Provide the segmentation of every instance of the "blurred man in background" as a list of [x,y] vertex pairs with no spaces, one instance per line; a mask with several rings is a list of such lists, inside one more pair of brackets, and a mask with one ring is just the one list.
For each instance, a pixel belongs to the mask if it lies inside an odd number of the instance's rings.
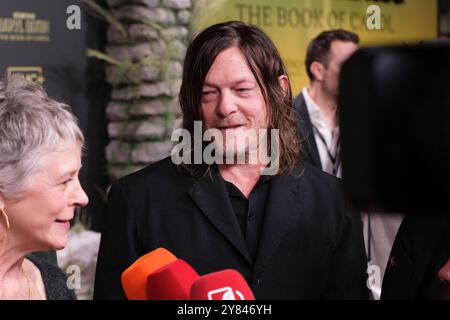
[[[339,85],[340,70],[343,63],[358,49],[359,39],[357,34],[341,29],[324,31],[311,41],[308,46],[305,61],[306,71],[310,80],[310,85],[304,88],[300,94],[295,98],[294,102],[300,121],[299,131],[305,146],[304,155],[304,160],[330,174],[343,178],[340,153],[340,136],[337,101]],[[373,299],[379,299],[381,290],[381,282],[388,259],[390,251],[403,216],[398,214],[390,214],[362,213],[365,242],[369,263],[379,267],[380,273],[376,275],[378,279],[372,289]]]

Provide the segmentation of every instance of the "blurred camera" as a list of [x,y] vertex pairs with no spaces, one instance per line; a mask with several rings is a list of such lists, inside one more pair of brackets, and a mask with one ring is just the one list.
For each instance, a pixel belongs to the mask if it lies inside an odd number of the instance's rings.
[[342,66],[338,101],[342,140],[342,153],[344,184],[345,192],[350,201],[358,207],[366,211],[404,212],[408,214],[450,213],[450,154],[450,46],[448,42],[442,43],[429,43],[412,46],[385,47],[360,49]]

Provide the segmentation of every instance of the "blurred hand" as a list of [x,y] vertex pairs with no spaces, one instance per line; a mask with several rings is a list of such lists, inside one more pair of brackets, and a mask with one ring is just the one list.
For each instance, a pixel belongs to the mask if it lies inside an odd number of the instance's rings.
[[446,290],[444,294],[444,299],[446,300],[450,300],[450,258],[445,265],[439,270],[438,275],[439,279],[445,283],[446,285]]

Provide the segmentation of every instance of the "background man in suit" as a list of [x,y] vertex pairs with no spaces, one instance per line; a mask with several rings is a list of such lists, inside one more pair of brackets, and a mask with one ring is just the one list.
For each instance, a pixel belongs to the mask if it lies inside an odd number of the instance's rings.
[[[338,180],[307,164],[299,163],[300,145],[287,72],[278,52],[271,40],[259,28],[234,21],[211,26],[196,36],[187,51],[184,64],[183,79],[179,97],[183,115],[183,128],[195,136],[195,121],[202,121],[203,130],[215,129],[225,137],[225,142],[214,141],[218,148],[236,157],[245,154],[245,163],[197,163],[183,162],[175,165],[170,157],[149,166],[113,184],[108,197],[108,223],[102,236],[98,260],[94,299],[124,299],[119,276],[137,258],[159,247],[164,247],[193,266],[200,275],[229,268],[239,271],[247,281],[257,299],[364,299],[368,297],[366,285],[366,260],[359,216],[345,204]],[[232,144],[227,138],[244,136],[249,131],[259,129],[279,129],[278,160],[278,172],[271,176],[261,174],[266,165],[248,158],[251,146]],[[196,155],[196,144],[206,151],[206,147],[192,142],[192,154]],[[257,149],[269,147],[273,141],[266,146],[257,145]]]
[[295,105],[301,121],[299,129],[302,137],[305,139],[306,149],[304,153],[305,160],[326,172],[342,178],[341,163],[339,152],[339,126],[337,110],[337,102],[339,81],[340,67],[358,48],[359,38],[357,34],[340,29],[321,32],[308,46],[305,64],[310,83],[309,87],[305,87],[295,100]]
[[[341,66],[358,48],[359,38],[357,34],[341,29],[324,31],[312,40],[308,46],[305,61],[306,70],[311,82],[309,87],[305,87],[295,99],[294,104],[300,120],[299,130],[306,149],[303,153],[304,160],[330,174],[342,178],[340,151],[340,135],[337,103],[340,71]],[[367,253],[370,263],[379,266],[380,274],[372,289],[374,299],[380,299],[381,282],[393,242],[403,216],[398,214],[361,213]]]

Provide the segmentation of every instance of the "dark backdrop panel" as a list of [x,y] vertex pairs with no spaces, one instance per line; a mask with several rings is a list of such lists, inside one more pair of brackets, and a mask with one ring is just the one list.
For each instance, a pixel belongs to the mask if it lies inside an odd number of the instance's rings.
[[[105,189],[106,181],[104,171],[104,148],[106,137],[105,129],[104,110],[109,93],[109,89],[103,80],[103,66],[101,62],[89,60],[86,56],[87,47],[101,49],[104,44],[105,25],[81,11],[81,29],[68,30],[66,23],[69,16],[66,12],[69,6],[75,4],[79,5],[79,1],[67,0],[1,0],[0,5],[0,71],[3,75],[8,71],[13,73],[19,72],[41,82],[51,96],[57,99],[68,103],[79,120],[80,125],[85,135],[87,144],[87,155],[84,159],[84,167],[81,173],[81,179],[90,199],[90,204],[83,212],[85,217],[91,217],[92,228],[96,229],[97,221],[103,210],[102,194],[98,190]],[[33,30],[26,27],[31,25],[37,26]]]

